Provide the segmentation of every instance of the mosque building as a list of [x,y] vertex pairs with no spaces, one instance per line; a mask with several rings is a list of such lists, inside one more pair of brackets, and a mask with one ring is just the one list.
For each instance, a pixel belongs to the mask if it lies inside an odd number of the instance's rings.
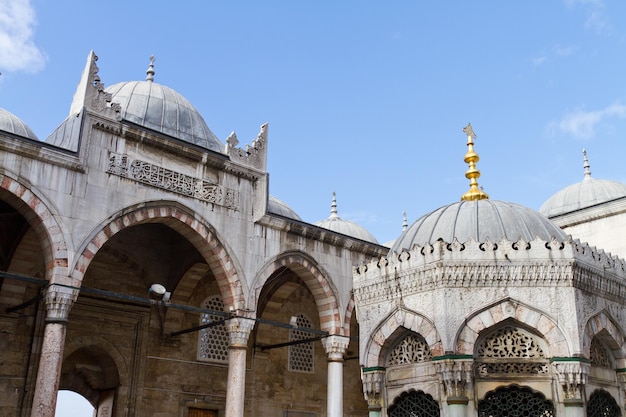
[[286,203],[268,193],[267,151],[269,125],[261,125],[258,136],[242,147],[234,131],[224,142],[215,136],[193,105],[175,90],[157,83],[152,59],[145,80],[105,85],[100,78],[96,54],[90,52],[67,117],[44,141],[7,108],[0,111],[0,417],[53,417],[58,390],[78,392],[94,406],[96,417],[241,417],[254,416],[313,417],[626,416],[626,241],[622,237],[626,185],[592,178],[586,154],[583,181],[556,193],[538,212],[516,204],[492,200],[480,187],[472,126],[466,126],[469,190],[459,201],[437,209],[408,225],[395,241],[382,245],[364,228],[339,216],[334,192],[329,217],[314,224],[303,221]]

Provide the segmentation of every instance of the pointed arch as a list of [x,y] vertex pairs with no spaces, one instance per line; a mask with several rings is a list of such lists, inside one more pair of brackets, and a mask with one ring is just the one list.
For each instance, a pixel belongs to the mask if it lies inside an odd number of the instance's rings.
[[456,353],[472,355],[480,332],[506,320],[513,320],[535,330],[547,341],[549,349],[546,353],[547,357],[568,357],[572,355],[572,343],[566,336],[565,332],[559,327],[558,323],[546,314],[523,303],[510,298],[506,298],[469,315],[464,324],[458,331],[455,339]]
[[382,356],[385,346],[389,345],[394,334],[398,329],[403,328],[414,332],[422,336],[428,345],[432,355],[436,356],[444,354],[443,345],[439,333],[431,320],[420,314],[404,308],[396,308],[387,315],[381,322],[376,329],[373,330],[369,339],[364,347],[363,366],[370,367],[384,366],[384,359]]
[[153,201],[139,204],[119,211],[100,224],[80,247],[78,256],[71,270],[71,277],[80,285],[91,262],[96,254],[108,240],[121,230],[131,226],[149,223],[161,223],[176,231],[193,245],[203,257],[213,272],[220,288],[225,306],[237,309],[245,308],[245,302],[248,289],[246,282],[238,273],[238,263],[216,232],[213,228],[203,222],[197,214],[190,209],[176,202],[168,201]]
[[21,214],[35,230],[41,241],[46,266],[46,279],[52,282],[62,283],[67,281],[68,269],[68,241],[64,235],[64,230],[59,222],[58,211],[53,208],[53,204],[47,200],[44,196],[33,187],[9,176],[8,172],[2,172],[0,176],[0,197]]
[[584,328],[583,343],[582,349],[585,357],[590,357],[591,342],[594,336],[599,336],[606,345],[612,352],[616,359],[622,359],[622,362],[626,357],[626,337],[623,331],[607,310],[602,310],[589,318],[586,323]]
[[338,300],[338,292],[328,274],[322,270],[315,260],[303,252],[290,252],[279,255],[265,264],[257,273],[250,292],[248,302],[249,308],[256,310],[262,290],[270,277],[281,268],[288,268],[300,276],[313,296],[319,313],[321,329],[331,334],[343,335],[344,328]]

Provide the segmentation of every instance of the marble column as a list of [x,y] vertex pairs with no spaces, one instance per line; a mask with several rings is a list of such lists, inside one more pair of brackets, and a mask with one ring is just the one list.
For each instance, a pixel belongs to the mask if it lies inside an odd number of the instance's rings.
[[559,361],[554,363],[563,391],[565,414],[566,417],[582,417],[586,416],[586,411],[584,405],[584,387],[586,383],[589,370],[589,364],[580,360],[579,358],[572,358],[568,361]]
[[225,417],[244,417],[244,412],[245,382],[246,362],[247,346],[250,333],[254,326],[254,319],[245,317],[233,317],[227,321],[227,327],[229,334],[229,362],[226,401]]
[[465,417],[469,416],[469,401],[468,388],[472,380],[472,366],[473,360],[465,356],[452,355],[439,359],[435,358],[434,361],[439,379],[444,388],[448,410],[449,417]]
[[322,341],[328,356],[327,389],[327,417],[343,417],[343,365],[344,361],[343,356],[348,346],[350,340],[349,337],[336,335],[332,335],[322,339]]
[[31,412],[31,417],[53,417],[55,413],[57,395],[62,365],[66,330],[70,309],[77,297],[77,291],[57,285],[51,284],[46,290],[44,297],[46,312],[43,340]]
[[382,413],[386,372],[385,367],[376,367],[372,368],[363,368],[361,377],[362,377],[364,396],[368,404],[369,413],[369,417],[380,417]]

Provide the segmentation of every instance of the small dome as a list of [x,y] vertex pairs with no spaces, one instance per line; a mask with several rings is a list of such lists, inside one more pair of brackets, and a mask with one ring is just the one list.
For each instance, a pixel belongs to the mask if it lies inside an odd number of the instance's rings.
[[120,116],[125,120],[213,151],[224,153],[224,146],[208,127],[201,115],[188,100],[171,88],[149,81],[120,82],[109,87],[104,90],[112,94],[112,102],[121,104]]
[[517,204],[487,199],[470,201],[462,201],[441,207],[423,216],[410,226],[394,243],[392,251],[399,252],[403,249],[409,249],[415,245],[432,244],[440,239],[451,243],[455,238],[462,243],[472,239],[478,242],[483,242],[488,239],[492,242],[498,242],[505,238],[512,242],[522,239],[528,242],[538,238],[549,242],[553,237],[560,241],[565,241],[568,237],[561,229],[541,214],[533,210]]
[[331,207],[331,213],[330,217],[324,220],[316,222],[315,225],[339,233],[373,243],[378,244],[378,242],[372,234],[363,227],[351,221],[340,218],[337,213],[336,199],[336,195],[334,192]]
[[270,195],[268,201],[267,212],[280,215],[291,219],[300,221],[302,220],[298,214],[290,207],[285,203],[274,196]]
[[7,132],[19,136],[33,140],[39,140],[32,130],[19,118],[10,112],[1,108],[0,109],[0,131]]

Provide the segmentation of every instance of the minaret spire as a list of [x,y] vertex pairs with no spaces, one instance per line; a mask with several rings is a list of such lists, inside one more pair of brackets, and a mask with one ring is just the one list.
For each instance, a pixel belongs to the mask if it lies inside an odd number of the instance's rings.
[[584,170],[584,179],[586,179],[591,178],[591,174],[589,162],[587,157],[587,153],[586,149],[583,149],[583,153],[584,165],[583,164]]
[[151,55],[150,58],[150,63],[148,68],[146,71],[147,76],[146,77],[146,81],[149,82],[153,82],[154,80],[155,71],[154,70],[154,63],[155,59],[154,55]]
[[470,180],[470,188],[466,193],[462,195],[461,200],[468,201],[486,199],[490,198],[487,194],[479,188],[477,180],[480,176],[480,171],[476,168],[476,164],[479,160],[479,156],[475,153],[473,145],[474,145],[474,140],[477,136],[474,132],[470,123],[462,130],[467,136],[467,141],[468,151],[464,157],[464,161],[469,164],[469,168],[465,174],[466,178]]

